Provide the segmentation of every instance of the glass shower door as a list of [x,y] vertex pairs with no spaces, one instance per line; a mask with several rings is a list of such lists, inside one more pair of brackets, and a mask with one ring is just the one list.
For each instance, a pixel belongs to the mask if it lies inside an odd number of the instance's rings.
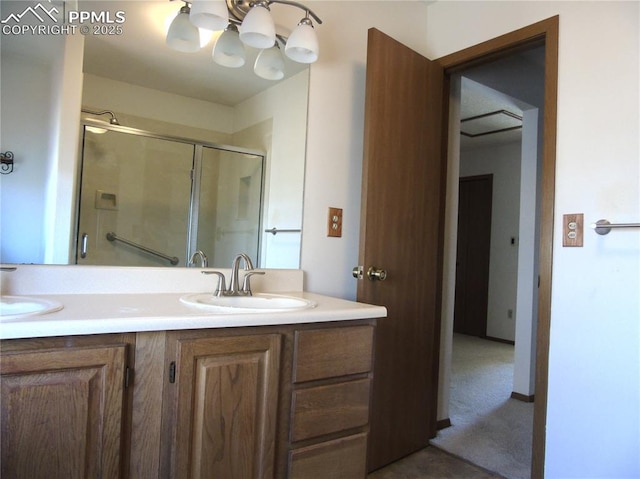
[[192,231],[196,242],[192,249],[200,249],[207,255],[210,265],[214,265],[230,267],[234,257],[239,253],[247,253],[257,267],[259,256],[264,157],[260,155],[244,153],[211,147],[203,146],[201,156],[199,182],[196,186],[197,198],[194,204],[194,216]]
[[133,266],[186,266],[192,182],[191,173],[193,168],[195,148],[193,144],[110,130],[101,130],[85,125],[78,231],[77,264]]

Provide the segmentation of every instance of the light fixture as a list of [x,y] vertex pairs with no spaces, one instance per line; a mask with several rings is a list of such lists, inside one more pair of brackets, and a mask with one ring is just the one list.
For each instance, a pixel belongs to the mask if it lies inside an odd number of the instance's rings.
[[[186,52],[194,52],[200,49],[201,45],[198,40],[202,38],[204,31],[199,33],[198,28],[214,31],[225,30],[216,40],[212,53],[213,61],[220,65],[233,68],[242,67],[246,61],[244,45],[261,50],[254,64],[254,73],[269,80],[284,78],[284,59],[279,45],[284,45],[284,54],[290,59],[298,63],[309,64],[317,61],[319,54],[319,43],[311,18],[318,24],[322,24],[322,20],[312,11],[303,4],[289,0],[191,0],[191,7],[183,0],[185,4],[171,24],[167,37],[167,43],[176,50]],[[274,21],[271,15],[271,6],[275,4],[295,7],[305,11],[305,16],[292,32],[289,38],[277,33]],[[187,27],[185,20],[189,23]]]
[[267,49],[263,49],[257,56],[254,66],[254,72],[260,77],[269,80],[281,80],[284,76],[284,60],[278,44],[277,43],[272,47]]
[[189,16],[190,21],[197,27],[209,30],[216,31],[225,29],[229,22],[229,14],[227,5],[225,0],[193,0],[191,4],[191,10]]
[[181,52],[190,53],[196,52],[201,49],[200,40],[200,36],[198,28],[190,21],[190,9],[186,3],[180,10],[178,14],[172,22],[167,33],[166,40],[167,44],[173,49]]
[[289,37],[285,47],[285,54],[292,60],[302,63],[313,63],[318,59],[319,51],[319,46],[317,36],[307,11],[307,15],[301,20],[296,28]]
[[240,27],[240,38],[246,45],[261,49],[269,48],[274,46],[276,39],[275,24],[271,16],[268,1],[261,1],[253,2],[251,8],[244,18]]
[[239,37],[239,33],[237,27],[233,24],[229,24],[223,33],[219,36],[214,45],[212,55],[213,61],[220,65],[233,68],[237,68],[244,65],[246,56],[244,46]]

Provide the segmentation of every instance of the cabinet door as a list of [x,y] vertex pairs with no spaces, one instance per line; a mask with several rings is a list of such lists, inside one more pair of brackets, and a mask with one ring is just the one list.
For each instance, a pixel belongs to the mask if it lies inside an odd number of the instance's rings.
[[120,477],[122,413],[126,345],[120,346],[81,348],[3,353],[0,359],[0,396],[2,429],[1,436],[1,476],[9,478],[113,478]]
[[173,477],[241,479],[245,478],[273,478],[278,395],[280,351],[281,338],[279,334],[250,336],[188,339],[178,341],[176,374],[177,402]]

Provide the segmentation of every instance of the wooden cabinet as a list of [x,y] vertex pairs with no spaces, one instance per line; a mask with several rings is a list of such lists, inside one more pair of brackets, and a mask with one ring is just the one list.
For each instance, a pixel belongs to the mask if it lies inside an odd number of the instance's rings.
[[105,337],[102,345],[99,337],[93,337],[90,344],[71,340],[64,342],[59,339],[32,341],[3,341],[0,359],[1,451],[1,476],[9,478],[114,478],[121,477],[128,454],[123,447],[126,406],[124,387],[128,344],[120,337]]
[[[193,479],[217,477],[228,479],[271,479],[275,478],[330,479],[365,477],[370,397],[374,320],[359,320],[346,323],[308,324],[198,330],[140,332],[136,334],[84,336],[35,340],[10,340],[2,342],[1,366],[2,477],[37,479],[54,477],[77,478]],[[136,364],[129,376],[127,366]]]
[[209,478],[218,477],[228,479],[255,478],[274,478],[274,470],[280,361],[281,335],[276,333],[240,336],[216,337],[214,332],[206,332],[203,337],[176,340],[175,362],[170,363],[170,368],[175,368],[175,379],[170,377],[169,395],[174,403],[172,441],[173,447],[172,478]]
[[296,331],[295,336],[292,402],[289,462],[289,477],[293,479],[311,479],[319,477],[326,479],[349,479],[366,477],[366,458],[369,412],[374,327],[370,325]]

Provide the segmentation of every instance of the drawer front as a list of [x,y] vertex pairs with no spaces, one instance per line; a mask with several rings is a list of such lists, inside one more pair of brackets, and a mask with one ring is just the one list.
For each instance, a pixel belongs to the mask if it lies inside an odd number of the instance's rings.
[[343,383],[321,386],[295,391],[293,397],[293,412],[291,438],[293,442],[320,436],[366,425],[368,421],[370,392],[370,379],[361,379]]
[[366,477],[366,460],[367,438],[366,432],[294,450],[290,452],[290,468],[288,478],[293,479],[354,479]]
[[301,382],[360,373],[365,373],[371,370],[372,360],[373,334],[374,330],[373,326],[354,326],[349,327],[301,331],[296,332],[295,347],[296,361],[294,371],[294,382]]

